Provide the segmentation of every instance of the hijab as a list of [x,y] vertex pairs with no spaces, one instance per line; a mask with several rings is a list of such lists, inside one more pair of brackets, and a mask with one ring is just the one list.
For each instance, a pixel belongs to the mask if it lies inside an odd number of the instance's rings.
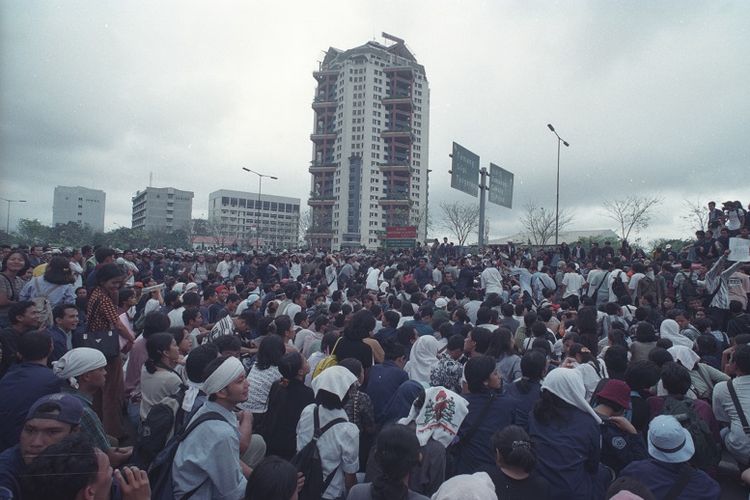
[[399,420],[398,424],[407,425],[413,421],[416,425],[416,434],[421,446],[425,446],[431,437],[446,447],[451,444],[468,412],[468,402],[461,396],[443,387],[426,388],[425,395],[425,401],[419,412],[412,406],[409,416]]
[[693,341],[681,334],[680,333],[680,329],[678,323],[672,319],[664,319],[660,326],[660,337],[671,341],[676,346],[684,346],[692,349],[693,345]]
[[431,335],[426,335],[418,338],[411,351],[409,360],[404,367],[404,369],[411,380],[421,383],[427,387],[430,383],[430,375],[432,370],[438,363],[437,353],[439,349],[439,342]]
[[578,371],[574,369],[564,368],[558,368],[549,372],[542,383],[541,389],[550,391],[553,394],[582,411],[589,414],[595,419],[597,423],[601,423],[601,419],[596,413],[585,398],[586,390],[583,379]]

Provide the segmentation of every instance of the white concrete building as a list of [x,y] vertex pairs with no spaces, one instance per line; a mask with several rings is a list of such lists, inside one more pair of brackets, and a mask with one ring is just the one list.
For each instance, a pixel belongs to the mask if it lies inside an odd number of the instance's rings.
[[138,191],[132,198],[132,228],[150,231],[159,230],[174,231],[179,229],[184,230],[189,230],[192,217],[192,200],[195,194],[191,191],[184,191],[169,187],[162,188],[148,187],[142,191]]
[[95,232],[104,232],[105,209],[106,195],[104,191],[77,186],[72,187],[64,186],[57,186],[54,191],[53,206],[53,226],[75,222],[82,226],[88,226]]
[[318,71],[312,73],[318,84],[312,106],[314,113],[312,160],[309,171],[312,175],[309,204],[312,217],[307,236],[310,246],[339,249],[345,247],[378,248],[386,226],[418,226],[418,239],[426,240],[426,214],[428,198],[429,90],[424,67],[417,62],[402,40],[384,33],[389,45],[373,42],[345,51],[330,47]]
[[226,246],[236,243],[243,248],[253,248],[274,249],[279,250],[299,247],[300,199],[280,196],[254,193],[230,190],[218,190],[209,194],[208,214],[209,230],[216,233],[214,240],[225,239]]

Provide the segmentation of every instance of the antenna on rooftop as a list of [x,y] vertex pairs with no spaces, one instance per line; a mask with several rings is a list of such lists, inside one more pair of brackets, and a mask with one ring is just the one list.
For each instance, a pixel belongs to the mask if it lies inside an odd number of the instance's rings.
[[149,175],[149,187],[152,187],[153,181],[153,172],[150,172]]

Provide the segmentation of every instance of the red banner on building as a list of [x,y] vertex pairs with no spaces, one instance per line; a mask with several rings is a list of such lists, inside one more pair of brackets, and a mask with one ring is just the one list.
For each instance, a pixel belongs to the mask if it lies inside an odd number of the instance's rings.
[[417,226],[391,226],[386,228],[386,239],[417,239]]

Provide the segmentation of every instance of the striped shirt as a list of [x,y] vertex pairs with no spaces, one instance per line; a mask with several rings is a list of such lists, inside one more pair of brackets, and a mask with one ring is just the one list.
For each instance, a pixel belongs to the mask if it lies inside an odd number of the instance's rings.
[[722,271],[727,261],[727,257],[723,255],[716,261],[712,267],[706,274],[703,281],[698,281],[698,284],[704,287],[708,295],[713,294],[716,289],[716,293],[709,306],[721,309],[729,309],[729,278],[735,271],[739,269],[743,262],[736,262],[728,268]]

